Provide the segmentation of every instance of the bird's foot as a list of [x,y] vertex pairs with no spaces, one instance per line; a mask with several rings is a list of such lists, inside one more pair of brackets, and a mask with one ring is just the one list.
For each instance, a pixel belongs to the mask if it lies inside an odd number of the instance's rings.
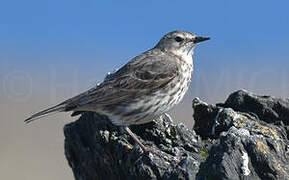
[[138,139],[136,135],[132,132],[131,131],[128,127],[123,128],[126,130],[135,142],[135,143],[139,145],[142,150],[143,150],[144,154],[148,154],[151,153],[157,155],[161,156],[159,155],[161,155],[160,151],[159,151],[154,148],[151,147],[153,147],[151,142],[151,145],[150,143],[146,143],[146,144],[150,144],[150,147],[146,146]]

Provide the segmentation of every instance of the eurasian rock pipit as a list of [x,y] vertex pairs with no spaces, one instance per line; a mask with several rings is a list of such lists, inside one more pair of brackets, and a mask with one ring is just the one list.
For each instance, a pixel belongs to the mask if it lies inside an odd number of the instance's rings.
[[86,111],[91,111],[108,116],[112,123],[117,126],[122,126],[145,152],[147,149],[131,131],[128,126],[147,123],[166,112],[181,101],[189,86],[193,69],[193,57],[194,49],[198,43],[210,39],[207,37],[201,37],[189,32],[181,31],[173,31],[162,37],[155,47],[135,57],[120,69],[106,77],[102,83],[91,89],[59,104],[55,106],[35,114],[24,121],[28,123],[53,112],[62,112],[73,111],[72,115],[80,114]]

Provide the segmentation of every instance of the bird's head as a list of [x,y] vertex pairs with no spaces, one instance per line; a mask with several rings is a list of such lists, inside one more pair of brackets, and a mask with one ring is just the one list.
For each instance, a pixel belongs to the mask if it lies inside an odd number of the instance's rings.
[[211,39],[209,37],[205,37],[197,36],[194,34],[190,32],[182,31],[174,31],[167,34],[161,38],[161,39],[155,47],[160,49],[163,51],[171,53],[182,58],[189,63],[192,63],[192,56],[194,52],[194,49],[198,43]]

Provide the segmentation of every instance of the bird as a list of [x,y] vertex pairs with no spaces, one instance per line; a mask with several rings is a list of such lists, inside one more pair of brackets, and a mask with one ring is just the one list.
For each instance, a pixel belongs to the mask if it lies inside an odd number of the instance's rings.
[[93,112],[107,116],[113,125],[123,127],[130,136],[141,148],[144,152],[148,152],[148,149],[130,129],[129,126],[143,124],[150,122],[170,110],[182,100],[189,87],[193,71],[193,56],[195,47],[198,43],[211,39],[208,37],[198,36],[190,32],[177,30],[170,32],[163,36],[155,46],[132,59],[118,70],[106,76],[103,81],[94,87],[82,93],[64,101],[52,107],[34,114],[25,120],[26,123],[29,123],[44,116],[57,112],[72,112],[72,116],[78,115],[88,111]]

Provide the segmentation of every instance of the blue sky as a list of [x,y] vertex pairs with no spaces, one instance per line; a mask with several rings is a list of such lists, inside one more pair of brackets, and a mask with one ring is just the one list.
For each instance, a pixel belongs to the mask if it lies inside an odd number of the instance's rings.
[[223,102],[230,93],[238,89],[247,89],[256,93],[285,97],[289,97],[289,35],[289,25],[288,0],[198,0],[179,1],[175,0],[154,0],[138,1],[134,0],[116,1],[108,0],[104,1],[90,0],[51,0],[47,1],[31,0],[9,0],[0,2],[0,112],[1,116],[0,127],[0,169],[4,171],[0,175],[0,179],[72,179],[72,173],[63,155],[63,138],[62,127],[73,119],[66,114],[61,114],[45,118],[40,122],[35,123],[28,127],[23,125],[23,120],[33,113],[58,103],[91,87],[102,79],[107,72],[112,71],[124,64],[131,58],[148,49],[152,48],[163,35],[174,30],[184,30],[193,32],[199,35],[210,36],[212,40],[201,43],[195,52],[194,59],[195,69],[191,86],[183,102],[171,113],[176,121],[192,125],[192,115],[191,102],[194,97],[198,97],[210,103]]
[[[217,98],[212,95],[199,93],[192,96],[202,96],[212,101],[221,100],[232,90],[243,88],[263,93],[272,93],[277,95],[286,96],[286,83],[276,87],[279,78],[283,78],[285,83],[288,74],[287,70],[289,66],[288,56],[289,24],[288,1],[257,0],[253,1],[245,0],[241,1],[221,0],[215,1],[211,0],[195,1],[111,1],[74,0],[66,1],[30,1],[9,0],[11,1],[1,2],[0,9],[0,78],[3,82],[1,86],[7,86],[5,80],[15,76],[20,76],[19,72],[30,78],[32,89],[48,86],[46,82],[51,79],[52,73],[61,81],[69,82],[71,76],[77,76],[79,83],[76,92],[84,90],[102,79],[106,72],[112,71],[124,64],[132,57],[154,46],[160,38],[166,33],[173,30],[186,30],[201,35],[210,36],[212,40],[200,45],[195,54],[195,81],[204,82],[208,87],[199,88],[198,92],[203,92],[201,88],[210,89],[214,88],[214,83],[222,81],[222,76],[240,76],[237,85],[234,78],[226,80],[227,90],[218,89],[223,93]],[[13,88],[20,92],[26,90],[21,86]],[[27,84],[28,80],[24,81],[19,80],[15,83]],[[251,81],[252,86],[248,86],[248,77]],[[201,87],[197,83],[193,88]],[[5,88],[0,88],[0,93],[5,90]]]
[[[78,57],[85,55],[89,57],[105,56],[113,50],[112,57],[134,56],[140,51],[150,48],[165,33],[177,29],[181,29],[211,36],[213,40],[207,46],[205,53],[218,54],[224,53],[227,57],[232,54],[249,54],[264,53],[268,55],[277,54],[285,55],[288,43],[289,17],[287,10],[289,3],[285,1],[251,1],[247,0],[239,1],[220,0],[216,1],[146,1],[139,2],[135,1],[79,1],[30,1],[9,0],[11,1],[1,2],[0,11],[1,22],[0,37],[1,55],[7,58],[14,57],[18,61],[22,60],[20,55],[37,57],[37,62],[45,61],[38,58],[47,54],[66,58],[70,61],[80,63]],[[50,62],[58,61],[52,57],[46,60]],[[127,61],[122,58],[113,61]],[[82,63],[88,61],[84,56]],[[69,56],[76,57],[69,60]],[[228,61],[227,58],[221,61]]]

